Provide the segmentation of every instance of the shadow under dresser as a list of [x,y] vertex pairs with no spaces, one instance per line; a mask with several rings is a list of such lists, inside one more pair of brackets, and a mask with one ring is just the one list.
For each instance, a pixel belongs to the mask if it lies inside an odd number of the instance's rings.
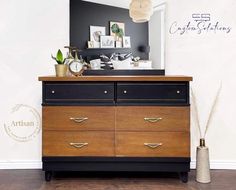
[[178,172],[182,181],[187,183],[190,169],[190,114],[189,91],[189,82],[192,81],[192,77],[182,76],[93,76],[71,77],[46,77],[38,77],[42,84],[42,126],[43,132],[42,153],[43,169],[45,172],[45,179],[50,182],[53,171],[100,171],[104,172],[108,171],[129,172]]

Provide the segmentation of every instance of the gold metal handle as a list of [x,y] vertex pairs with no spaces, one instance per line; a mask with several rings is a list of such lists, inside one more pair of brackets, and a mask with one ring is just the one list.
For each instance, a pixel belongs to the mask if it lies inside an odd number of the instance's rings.
[[154,149],[159,147],[163,145],[162,143],[144,143],[144,145],[150,148]]
[[77,123],[81,123],[89,119],[86,117],[82,117],[84,118],[71,118],[69,119]]
[[158,117],[160,118],[144,118],[145,121],[149,122],[154,123],[158,122],[162,120],[162,118]]
[[83,147],[88,145],[88,143],[70,143],[70,146],[72,146],[76,148],[83,148]]

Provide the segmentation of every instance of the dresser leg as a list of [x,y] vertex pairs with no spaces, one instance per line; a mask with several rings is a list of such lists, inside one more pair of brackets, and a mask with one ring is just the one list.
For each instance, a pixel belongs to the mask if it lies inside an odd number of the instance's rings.
[[45,171],[45,181],[49,182],[50,181],[51,181],[52,176],[52,172],[50,171]]
[[183,183],[187,183],[188,181],[188,172],[180,172],[179,174],[180,178]]

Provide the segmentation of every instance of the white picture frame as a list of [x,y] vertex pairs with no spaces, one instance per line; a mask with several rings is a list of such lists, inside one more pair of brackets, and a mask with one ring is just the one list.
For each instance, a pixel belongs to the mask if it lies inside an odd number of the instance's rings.
[[130,36],[123,36],[123,48],[131,48],[131,40]]
[[113,36],[100,36],[101,44],[101,48],[115,48],[115,37]]
[[94,42],[92,41],[88,41],[87,44],[88,48],[90,49],[94,48]]
[[100,48],[100,36],[102,36],[106,35],[106,27],[100,26],[90,26],[90,41],[94,42],[93,43],[93,45],[94,47],[92,48]]
[[[110,35],[115,37],[115,40],[118,41],[122,42],[122,37],[125,36],[125,23],[122,22],[110,21]],[[116,34],[118,33],[115,33],[112,31],[113,25],[116,25],[119,30],[121,30],[122,36],[120,37]]]

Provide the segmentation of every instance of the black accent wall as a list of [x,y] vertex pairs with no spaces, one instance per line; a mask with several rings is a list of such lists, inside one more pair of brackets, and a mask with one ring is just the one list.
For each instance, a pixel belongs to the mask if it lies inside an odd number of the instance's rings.
[[[137,24],[133,22],[129,15],[129,10],[105,5],[103,5],[94,3],[86,2],[79,0],[70,0],[70,45],[78,47],[84,51],[80,53],[84,56],[99,55],[103,53],[106,54],[110,54],[114,52],[121,53],[128,53],[132,52],[134,56],[139,56],[143,59],[148,59],[148,53],[143,53],[138,50],[138,47],[148,45],[148,23]],[[131,37],[131,44],[132,48],[130,49],[87,49],[87,43],[90,39],[90,25],[97,26],[106,26],[106,35],[110,35],[109,24],[110,21],[125,22],[125,35]]]

